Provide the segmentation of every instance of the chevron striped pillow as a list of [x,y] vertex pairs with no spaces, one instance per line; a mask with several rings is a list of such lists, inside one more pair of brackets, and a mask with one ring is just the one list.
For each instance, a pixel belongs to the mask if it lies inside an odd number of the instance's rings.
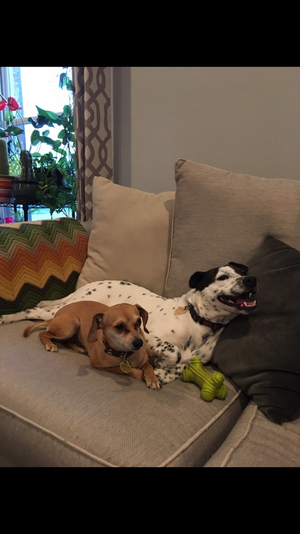
[[41,221],[37,223],[24,223],[0,226],[0,315],[18,312],[35,306],[40,300],[52,300],[64,297],[74,291],[77,279],[81,270],[87,254],[88,234],[81,224],[72,218],[61,218],[61,219]]

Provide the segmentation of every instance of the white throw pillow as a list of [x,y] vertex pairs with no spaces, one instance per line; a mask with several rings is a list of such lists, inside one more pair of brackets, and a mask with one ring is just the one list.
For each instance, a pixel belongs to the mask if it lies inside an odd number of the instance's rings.
[[88,247],[88,255],[77,283],[77,289],[88,283],[99,280],[125,280],[144,287],[158,294],[163,295],[167,270],[168,266],[174,206],[175,191],[171,191],[158,194],[150,193],[119,185],[103,177],[95,177],[93,183],[93,222]]

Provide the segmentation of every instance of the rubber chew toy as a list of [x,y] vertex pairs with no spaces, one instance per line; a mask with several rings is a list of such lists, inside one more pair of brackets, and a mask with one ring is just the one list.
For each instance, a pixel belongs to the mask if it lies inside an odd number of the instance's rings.
[[212,401],[214,398],[223,399],[225,398],[228,392],[227,386],[223,385],[224,377],[223,373],[218,372],[214,372],[211,376],[205,369],[199,357],[193,357],[190,364],[182,373],[182,379],[187,382],[194,382],[201,387],[201,397],[206,401]]

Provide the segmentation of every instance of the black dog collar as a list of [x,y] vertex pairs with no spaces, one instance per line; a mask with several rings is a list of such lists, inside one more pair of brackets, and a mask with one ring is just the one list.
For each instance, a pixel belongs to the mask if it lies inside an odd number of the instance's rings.
[[106,353],[113,356],[119,357],[124,359],[131,356],[133,353],[133,351],[126,352],[120,351],[118,351],[110,347],[105,339],[104,338],[102,339],[105,349],[105,353]]
[[225,325],[218,323],[214,323],[199,316],[195,310],[192,304],[190,304],[185,307],[189,310],[189,311],[192,318],[195,322],[208,327],[212,329],[213,331],[217,331],[222,328],[224,328]]

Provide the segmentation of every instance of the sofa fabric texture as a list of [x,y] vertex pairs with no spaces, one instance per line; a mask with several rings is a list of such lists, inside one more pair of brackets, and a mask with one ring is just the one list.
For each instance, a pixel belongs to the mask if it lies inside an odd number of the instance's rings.
[[55,353],[47,352],[40,341],[37,331],[24,340],[21,334],[30,321],[1,325],[1,334],[5,340],[5,350],[1,350],[0,369],[0,455],[11,458],[16,466],[117,466],[121,467],[140,466],[192,466],[203,465],[222,443],[240,416],[246,403],[245,397],[232,383],[226,381],[229,391],[225,400],[215,400],[209,403],[200,398],[200,388],[195,384],[175,381],[158,391],[148,389],[144,382],[125,376],[99,371],[91,367],[88,357],[67,349],[58,343],[59,350]]
[[88,234],[80,223],[71,218],[63,218],[54,220],[47,220],[36,223],[24,223],[0,226],[0,315],[18,312],[33,307],[42,300],[52,300],[66,296],[75,290],[77,280],[86,258],[88,241]]
[[205,465],[205,467],[300,467],[300,450],[299,446],[300,430],[299,419],[280,426],[273,423],[268,420],[253,401],[250,401],[240,418],[226,439],[218,450]]
[[165,192],[159,194],[149,193],[131,188],[118,185],[102,177],[95,177],[93,183],[93,201],[94,211],[92,227],[88,249],[88,256],[78,280],[77,289],[88,283],[99,280],[126,280],[146,288],[158,294],[163,295],[166,274],[168,265],[174,207],[175,191]]

